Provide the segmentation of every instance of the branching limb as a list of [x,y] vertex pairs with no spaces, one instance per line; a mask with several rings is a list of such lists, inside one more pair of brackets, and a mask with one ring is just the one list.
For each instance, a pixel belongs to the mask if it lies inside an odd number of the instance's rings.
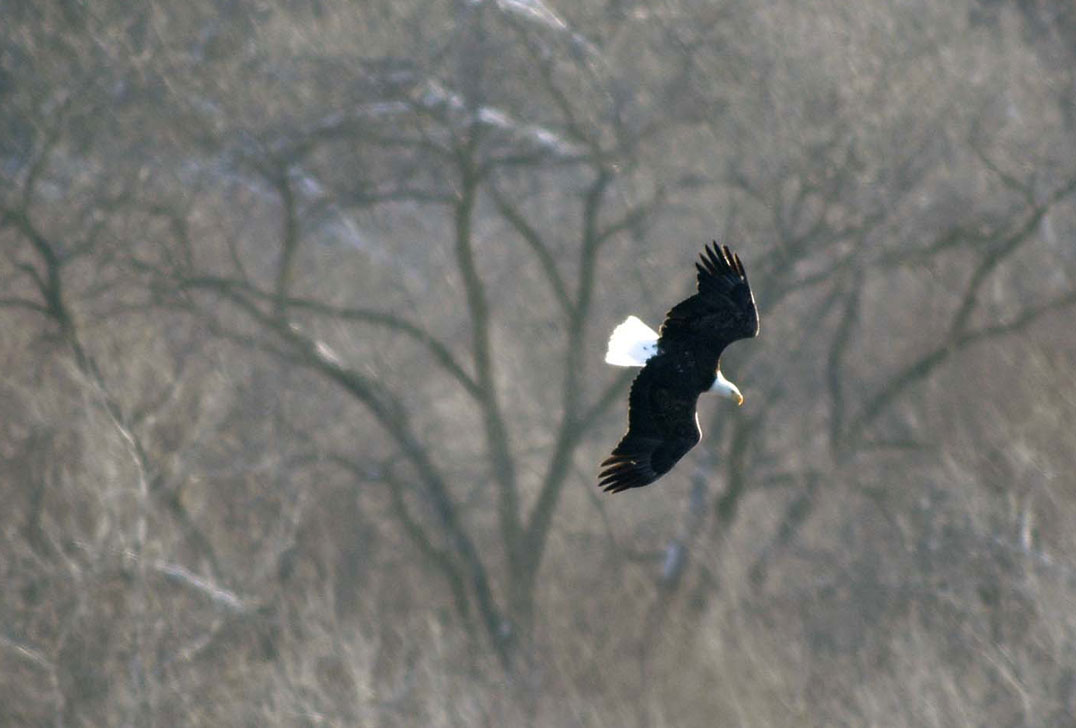
[[970,321],[978,306],[980,289],[999,266],[1034,238],[1034,233],[1049,210],[1076,191],[1076,178],[1073,178],[1031,209],[1013,232],[1003,238],[984,255],[965,288],[961,301],[952,318],[943,341],[895,374],[879,391],[869,398],[848,429],[848,434],[861,444],[865,429],[871,424],[909,388],[925,379],[942,364],[954,355],[975,344],[1024,329],[1045,315],[1063,309],[1076,303],[1076,290],[1062,294],[1049,301],[1029,308],[1009,321],[969,330]]
[[489,184],[488,189],[498,210],[535,254],[558,303],[565,316],[569,318],[573,315],[573,304],[563,279],[559,272],[554,257],[536,229],[526,220],[520,209],[509,201],[495,184]]
[[1030,308],[1011,321],[964,333],[939,345],[897,373],[881,390],[868,400],[862,410],[853,421],[848,431],[852,437],[862,438],[865,428],[871,424],[909,388],[926,379],[930,374],[956,354],[976,344],[1023,330],[1049,314],[1076,305],[1076,291],[1072,291],[1043,304]]
[[490,332],[491,325],[488,299],[484,284],[478,272],[473,249],[473,218],[479,182],[471,157],[461,150],[460,176],[461,194],[455,210],[455,252],[457,265],[465,291],[472,332],[472,345],[476,380],[479,390],[479,399],[490,462],[498,489],[498,515],[503,541],[506,547],[510,572],[514,572],[520,559],[518,532],[520,528],[519,498],[515,462],[511,451],[507,426],[501,407],[494,372],[494,362]]
[[1008,258],[1033,239],[1033,234],[1051,208],[1076,190],[1076,177],[1049,195],[1047,200],[1031,208],[1024,221],[1013,233],[1003,239],[985,255],[970,279],[960,305],[950,325],[950,335],[959,336],[964,332],[978,302],[978,296],[982,286],[993,272]]
[[528,579],[534,580],[549,533],[550,523],[570,466],[572,456],[579,442],[580,426],[580,379],[582,375],[585,327],[589,317],[595,282],[598,251],[603,241],[599,237],[599,215],[612,174],[600,168],[583,201],[583,225],[579,269],[579,278],[574,306],[575,314],[570,322],[565,352],[562,397],[562,414],[552,455],[535,505],[527,521],[523,549],[529,564]]
[[276,338],[286,354],[287,360],[318,373],[338,385],[366,407],[398,446],[405,460],[415,469],[423,496],[430,505],[449,544],[460,559],[474,595],[484,628],[495,650],[505,665],[510,664],[505,621],[495,601],[486,567],[459,516],[457,507],[449,492],[448,483],[434,462],[430,453],[412,430],[404,406],[395,395],[370,378],[356,370],[345,367],[342,362],[329,355],[296,327],[286,323],[273,314],[265,311],[236,287],[215,282],[207,287],[225,296],[265,330]]
[[245,309],[255,301],[272,304],[275,300],[283,305],[286,310],[297,310],[343,321],[361,322],[383,327],[406,336],[425,347],[439,364],[473,397],[478,398],[481,393],[481,388],[475,379],[463,369],[446,345],[421,327],[395,314],[360,308],[340,307],[308,299],[288,297],[277,299],[271,294],[238,280],[208,275],[201,275],[179,280],[176,285],[177,290],[203,290],[227,293],[238,303],[246,299],[242,304]]
[[351,458],[333,454],[326,459],[347,471],[359,482],[374,481],[384,484],[390,496],[393,513],[412,543],[446,580],[452,593],[456,611],[469,631],[472,626],[471,610],[466,588],[466,576],[452,551],[439,547],[430,536],[425,526],[411,514],[406,502],[406,492],[420,492],[419,485],[407,481],[397,474],[391,460],[384,463],[373,472],[362,468]]

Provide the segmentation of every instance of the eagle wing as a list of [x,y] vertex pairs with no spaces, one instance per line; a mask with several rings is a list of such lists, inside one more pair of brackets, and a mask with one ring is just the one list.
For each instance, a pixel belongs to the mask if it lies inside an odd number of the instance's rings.
[[660,330],[659,348],[668,348],[679,345],[689,346],[712,356],[715,361],[726,346],[736,340],[757,336],[759,327],[754,298],[741,261],[727,246],[720,247],[715,244],[707,246],[696,263],[698,293],[684,300],[668,312]]
[[652,483],[670,470],[701,438],[696,416],[696,406],[699,390],[679,371],[681,363],[676,358],[660,354],[649,360],[632,384],[629,400],[629,426],[627,432],[608,458],[601,465],[599,484],[605,491],[614,493]]

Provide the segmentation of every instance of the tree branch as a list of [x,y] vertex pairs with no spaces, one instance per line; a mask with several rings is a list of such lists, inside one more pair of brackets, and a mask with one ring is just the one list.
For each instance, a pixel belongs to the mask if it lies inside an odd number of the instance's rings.
[[506,199],[495,184],[489,184],[490,194],[500,213],[513,227],[524,241],[532,250],[538,259],[557,301],[566,317],[570,318],[573,314],[573,305],[564,282],[557,268],[555,260],[537,230],[527,222],[521,211]]
[[612,180],[612,174],[601,167],[583,200],[583,225],[580,258],[580,270],[573,316],[570,322],[564,359],[564,376],[562,392],[562,414],[552,455],[536,502],[529,517],[524,538],[528,566],[527,577],[532,583],[536,575],[548,536],[551,520],[568,472],[572,456],[579,443],[580,425],[580,379],[582,375],[585,327],[589,317],[596,273],[597,254],[602,242],[598,231],[599,213],[604,201],[605,193]]
[[270,176],[270,180],[276,189],[280,199],[283,217],[281,235],[281,251],[274,295],[276,302],[276,315],[282,319],[286,318],[285,300],[288,296],[293,274],[294,261],[299,242],[296,202],[287,165],[281,164]]
[[960,306],[953,318],[950,328],[950,334],[959,336],[963,333],[978,302],[978,295],[982,286],[996,268],[1031,239],[1032,235],[1048,211],[1056,204],[1076,190],[1076,177],[1049,196],[1047,200],[1032,208],[1026,220],[1010,235],[996,247],[985,255],[969,281]]
[[846,407],[844,398],[843,379],[843,360],[848,348],[852,334],[858,322],[861,298],[862,276],[857,274],[847,295],[843,311],[831,344],[827,360],[827,382],[830,394],[830,415],[829,440],[831,453],[836,454],[842,436]]
[[398,446],[406,459],[415,469],[427,500],[430,504],[448,541],[460,556],[468,574],[485,630],[496,652],[506,668],[510,663],[504,620],[495,602],[486,568],[460,519],[445,479],[422,444],[412,430],[403,405],[393,394],[356,370],[346,368],[341,362],[325,354],[314,341],[304,336],[299,330],[261,309],[230,285],[210,287],[224,294],[266,330],[272,333],[290,348],[289,360],[318,373],[341,387],[366,407]]
[[[285,308],[293,308],[340,320],[360,322],[384,327],[402,334],[427,348],[434,358],[472,397],[478,398],[482,395],[480,386],[459,364],[446,346],[424,329],[394,314],[364,309],[339,307],[308,299],[285,297],[282,301]],[[204,275],[183,279],[176,284],[179,289],[196,289],[240,292],[259,300],[271,303],[275,299],[273,295],[236,280],[212,276]]]
[[480,394],[479,398],[492,474],[498,486],[498,515],[503,541],[507,550],[509,570],[514,573],[520,557],[518,536],[520,525],[519,506],[515,465],[510,449],[509,436],[497,393],[490,336],[490,318],[486,292],[475,262],[473,246],[473,215],[477,199],[479,179],[469,150],[461,150],[460,167],[461,194],[455,210],[455,249],[457,265],[464,286],[472,331],[472,343],[476,379]]
[[1046,315],[1076,304],[1076,291],[1072,291],[1051,301],[1029,309],[1011,321],[964,333],[941,344],[906,367],[893,377],[887,385],[870,399],[848,429],[853,438],[860,441],[864,435],[864,429],[871,424],[905,391],[925,378],[952,356],[975,344],[1022,330]]

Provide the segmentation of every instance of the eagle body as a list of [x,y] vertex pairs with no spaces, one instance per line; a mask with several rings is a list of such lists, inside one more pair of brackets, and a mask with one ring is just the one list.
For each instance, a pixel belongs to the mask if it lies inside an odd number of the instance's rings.
[[696,409],[697,399],[703,392],[712,391],[743,402],[739,390],[720,373],[720,354],[733,341],[758,335],[758,313],[741,261],[728,249],[715,246],[705,248],[697,265],[698,292],[670,309],[658,333],[631,316],[611,335],[606,361],[617,366],[643,366],[630,389],[628,431],[602,465],[598,484],[609,493],[648,485],[670,470],[701,438]]

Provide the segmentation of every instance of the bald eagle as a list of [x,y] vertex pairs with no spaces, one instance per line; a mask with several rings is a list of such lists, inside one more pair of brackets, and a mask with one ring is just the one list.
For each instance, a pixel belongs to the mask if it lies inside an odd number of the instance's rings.
[[610,336],[605,362],[615,366],[643,366],[630,389],[628,430],[610,456],[600,464],[599,487],[613,493],[650,484],[670,470],[701,438],[696,408],[699,395],[710,390],[742,404],[743,398],[738,388],[721,374],[719,362],[723,349],[736,340],[757,336],[760,327],[754,298],[741,261],[727,246],[706,246],[697,263],[697,293],[670,309],[658,333],[631,315]]

